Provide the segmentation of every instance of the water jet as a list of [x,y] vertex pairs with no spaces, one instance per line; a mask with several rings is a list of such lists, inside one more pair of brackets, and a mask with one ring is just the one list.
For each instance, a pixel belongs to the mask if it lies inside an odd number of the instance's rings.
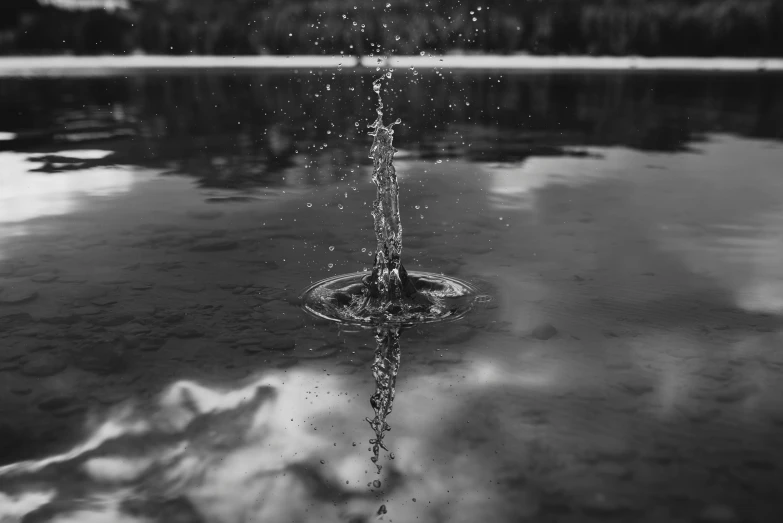
[[383,124],[382,78],[391,76],[390,72],[373,81],[373,89],[378,98],[377,117],[369,126],[373,140],[369,156],[373,161],[372,180],[376,186],[376,198],[373,203],[372,212],[377,243],[372,270],[341,275],[322,280],[307,288],[301,296],[303,310],[313,316],[343,324],[360,326],[374,329],[376,347],[372,371],[377,388],[370,400],[375,416],[366,419],[376,435],[370,442],[373,455],[371,459],[380,474],[382,467],[378,462],[381,449],[388,450],[383,441],[385,432],[391,428],[386,420],[392,409],[401,353],[399,340],[402,329],[415,325],[458,319],[469,312],[478,298],[476,290],[470,283],[445,275],[425,272],[407,271],[402,262],[402,231],[399,201],[399,188],[393,157],[396,151],[393,145],[394,125],[399,124],[399,119],[387,126]]

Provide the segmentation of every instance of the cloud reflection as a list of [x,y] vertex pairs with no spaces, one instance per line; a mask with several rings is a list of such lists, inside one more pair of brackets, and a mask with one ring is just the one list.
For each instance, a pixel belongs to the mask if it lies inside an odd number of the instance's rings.
[[[284,522],[297,521],[369,521],[375,518],[380,504],[389,504],[390,518],[402,521],[472,521],[477,512],[499,514],[500,507],[488,502],[493,487],[474,479],[491,475],[491,468],[470,454],[445,459],[441,425],[458,415],[459,403],[446,393],[446,386],[420,379],[410,400],[420,404],[418,409],[407,401],[395,418],[399,434],[393,441],[394,458],[377,474],[363,445],[356,445],[356,434],[367,437],[366,425],[361,422],[367,410],[366,395],[347,390],[350,384],[343,379],[322,374],[301,372],[269,375],[232,390],[183,380],[170,386],[152,405],[128,405],[113,413],[84,443],[64,454],[37,461],[20,462],[0,469],[0,517],[1,522],[52,515],[53,522],[90,521],[161,522],[191,515],[189,521],[236,523],[244,521]],[[467,388],[508,382],[484,366],[471,373]],[[456,496],[452,493],[470,487],[471,496]],[[383,487],[370,483],[378,479]],[[422,404],[422,394],[430,399]]]
[[530,157],[520,164],[480,164],[482,169],[491,175],[490,188],[490,202],[493,208],[501,210],[534,210],[536,205],[536,191],[554,183],[563,183],[572,186],[589,183],[612,174],[606,170],[606,164],[622,161],[623,149],[601,149],[602,157],[591,155],[584,157]]
[[[3,174],[0,178],[0,224],[8,224],[21,222],[42,217],[68,214],[78,209],[81,196],[108,196],[126,192],[132,187],[134,175],[130,169],[117,166],[92,168],[73,173],[37,173],[31,171],[42,166],[43,162],[35,161],[35,155],[15,152],[0,152],[0,168]],[[88,150],[54,154],[70,158],[87,159],[99,158],[109,154],[109,151]]]

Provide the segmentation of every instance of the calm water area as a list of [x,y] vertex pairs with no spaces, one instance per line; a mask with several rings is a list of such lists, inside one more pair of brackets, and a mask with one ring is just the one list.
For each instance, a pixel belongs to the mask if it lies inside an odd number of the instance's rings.
[[772,74],[537,73],[397,71],[383,89],[388,121],[403,120],[395,128],[405,267],[465,279],[490,298],[458,321],[402,328],[396,393],[377,473],[371,459],[374,333],[309,317],[300,307],[299,293],[318,280],[372,267],[374,243],[368,126],[375,116],[374,72],[303,70],[267,72],[139,72],[91,76],[0,78],[0,522],[153,522],[158,523],[423,522],[783,522],[783,76]]

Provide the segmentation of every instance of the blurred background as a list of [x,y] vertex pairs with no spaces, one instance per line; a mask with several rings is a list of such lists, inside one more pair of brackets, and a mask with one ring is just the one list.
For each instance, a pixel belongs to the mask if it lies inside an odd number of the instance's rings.
[[5,0],[0,4],[0,54],[73,54],[82,55],[144,53],[149,54],[361,54],[380,53],[411,54],[421,52],[637,55],[656,56],[783,56],[783,1],[775,0],[487,0],[478,3],[448,0],[231,0]]
[[[0,0],[0,523],[94,522],[193,523],[369,523],[388,511],[389,521],[435,523],[514,522],[765,523],[783,521],[783,403],[783,96],[783,52],[783,0]],[[406,329],[383,474],[377,474],[365,442],[376,435],[367,424],[376,375],[373,333],[320,322],[301,311],[299,293],[322,278],[369,269],[374,251],[369,123],[377,116],[373,82],[383,72],[384,122],[402,119],[394,134],[406,268],[461,277],[490,297],[461,321]],[[664,60],[593,57],[634,55],[695,58]],[[700,57],[753,57],[746,60],[709,60]],[[647,70],[638,62],[668,64]]]

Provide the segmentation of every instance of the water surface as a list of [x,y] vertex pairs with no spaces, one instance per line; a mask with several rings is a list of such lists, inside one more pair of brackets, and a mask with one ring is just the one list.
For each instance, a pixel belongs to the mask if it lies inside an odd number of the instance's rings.
[[395,134],[406,269],[440,272],[470,281],[494,298],[457,322],[404,329],[400,336],[401,359],[380,476],[370,459],[373,333],[317,321],[302,313],[296,296],[318,279],[371,267],[374,240],[367,124],[374,114],[370,75],[342,72],[257,73],[141,74],[126,78],[0,79],[0,351],[0,506],[0,520],[23,521],[371,521],[383,503],[390,521],[666,521],[779,521],[783,513],[778,497],[783,474],[782,346],[783,270],[782,77],[760,75],[465,75],[397,73],[384,100],[402,122]]

